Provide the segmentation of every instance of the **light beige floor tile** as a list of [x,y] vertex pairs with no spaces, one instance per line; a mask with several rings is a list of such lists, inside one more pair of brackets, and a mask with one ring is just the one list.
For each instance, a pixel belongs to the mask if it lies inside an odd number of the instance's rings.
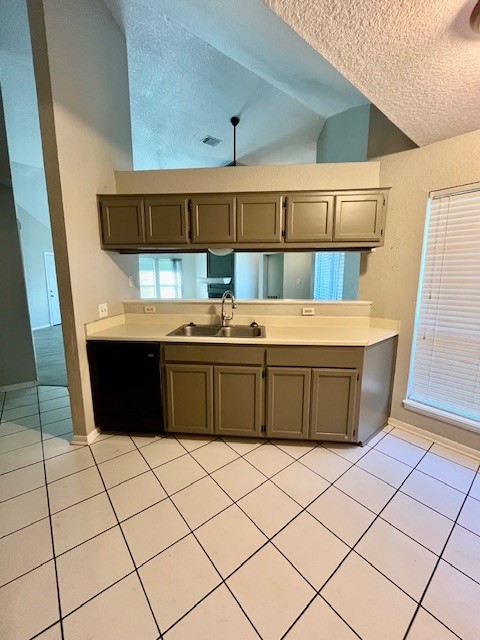
[[369,439],[367,443],[368,445],[369,446],[373,448],[374,447],[385,437],[388,432],[383,429],[380,430],[380,431],[376,433],[373,437]]
[[285,636],[285,640],[358,640],[358,636],[353,632],[321,597],[316,597],[305,612],[295,624],[288,634]]
[[480,536],[480,501],[467,497],[458,519],[459,524],[472,532]]
[[162,436],[156,434],[150,433],[140,434],[142,433],[129,433],[130,437],[134,443],[138,448],[141,448],[148,445],[160,440]]
[[26,388],[9,391],[6,394],[6,399],[15,398],[26,397],[32,395],[38,396],[37,395],[38,386],[34,386],[30,387],[26,387]]
[[266,481],[266,477],[254,467],[242,458],[240,458],[213,473],[212,476],[232,499],[236,501]]
[[336,487],[368,508],[376,513],[380,512],[395,493],[396,489],[365,471],[355,466],[348,470],[335,484]]
[[442,558],[480,584],[480,538],[476,535],[460,526],[455,525],[446,547],[442,555]]
[[262,638],[281,638],[288,628],[314,595],[314,591],[279,552],[270,543],[264,547],[227,580],[227,584],[231,589],[256,628]]
[[65,618],[64,623],[65,640],[123,640],[156,640],[159,634],[138,577],[134,573],[108,589],[69,616]]
[[59,421],[42,426],[42,438],[45,440],[54,437],[64,436],[68,434],[72,434],[73,430],[73,424],[71,418]]
[[185,450],[179,442],[174,438],[162,438],[162,439],[152,444],[142,448],[142,454],[145,458],[148,464],[153,468],[186,454]]
[[406,640],[458,640],[458,637],[452,633],[442,624],[421,607],[416,615]]
[[293,462],[292,457],[288,455],[274,445],[268,443],[255,449],[244,456],[246,460],[266,476],[269,477],[273,475]]
[[470,496],[477,499],[478,500],[480,500],[480,473],[476,473],[475,479],[469,492]]
[[2,454],[35,444],[40,442],[41,436],[40,431],[35,429],[26,429],[18,432],[0,437],[0,454]]
[[70,405],[66,407],[60,408],[47,411],[40,413],[40,421],[43,426],[45,426],[51,423],[71,418],[71,412]]
[[472,470],[477,471],[479,466],[479,459],[470,456],[459,452],[448,447],[436,443],[435,442],[430,450],[430,453],[435,454],[439,456],[466,467]]
[[57,558],[57,568],[62,609],[62,614],[67,615],[78,607],[134,570],[134,566],[120,528],[117,526],[80,545]]
[[[11,398],[7,397],[3,406],[3,411],[13,409],[24,406],[35,404],[36,400],[36,396],[35,392],[31,393],[31,394],[18,397],[13,397]],[[0,400],[0,409],[1,407],[1,398]]]
[[271,541],[280,550],[317,591],[322,586],[349,552],[349,548],[308,513],[304,512],[296,518]]
[[0,454],[0,474],[2,474],[34,464],[42,461],[43,459],[42,445],[38,443],[18,450],[2,454]]
[[69,394],[68,387],[64,386],[38,386],[38,394],[40,401],[41,401],[53,398],[61,397]]
[[321,494],[330,486],[329,482],[298,462],[297,461],[271,478],[272,482],[280,488],[298,503],[305,507]]
[[219,571],[224,578],[234,571],[251,555],[268,540],[259,530],[242,512],[236,505],[232,505],[196,530],[196,536]]
[[0,539],[0,587],[7,583],[48,561],[53,557],[49,520],[45,517],[44,519],[21,530],[4,537]]
[[203,447],[197,449],[190,454],[208,473],[211,473],[231,462],[240,456],[221,440],[216,440]]
[[34,403],[11,409],[3,410],[1,418],[1,422],[9,422],[14,421],[19,418],[22,418],[38,414],[39,410],[38,404],[35,400]]
[[99,464],[99,469],[106,486],[109,489],[134,477],[149,471],[149,467],[140,453],[136,450],[130,452],[114,458]]
[[128,435],[118,435],[95,442],[91,445],[91,451],[97,463],[98,464],[117,457],[123,454],[136,450],[136,447]]
[[194,529],[224,509],[232,503],[231,499],[225,494],[211,478],[206,477],[173,495],[172,499],[180,511],[190,527]]
[[39,636],[36,636],[35,640],[62,640],[60,624],[57,623]]
[[412,497],[449,518],[454,520],[457,516],[465,498],[463,493],[446,485],[438,480],[421,472],[414,470],[408,478],[401,488],[402,492]]
[[183,446],[186,451],[190,452],[195,450],[200,447],[204,446],[209,443],[218,439],[218,436],[208,435],[180,434],[176,436],[176,440]]
[[357,445],[344,443],[326,442],[322,443],[322,447],[326,448],[330,451],[340,456],[353,463],[355,463],[362,458],[371,450],[370,446],[366,445],[362,447]]
[[453,522],[442,515],[432,510],[424,505],[401,493],[397,494],[382,513],[381,517],[421,544],[429,549],[438,555],[441,551],[453,526]]
[[228,640],[258,640],[258,636],[234,599],[226,587],[221,585],[168,632],[164,636],[166,640]]
[[373,449],[357,463],[357,467],[361,468],[394,487],[397,488],[402,484],[412,470],[412,468],[407,465]]
[[349,555],[332,578],[323,589],[321,594],[331,605],[335,610],[356,632],[361,638],[371,640],[402,640],[416,608],[416,603],[355,553]]
[[431,453],[427,453],[418,466],[418,470],[423,472],[464,493],[468,493],[472,481],[475,475],[475,471],[451,461]]
[[45,482],[45,478],[43,462],[34,464],[3,475],[0,479],[0,502],[14,497],[37,488],[44,486]]
[[237,503],[241,508],[269,538],[276,533],[289,521],[299,513],[301,507],[269,481],[263,484],[243,498]]
[[54,458],[47,460],[45,464],[46,467],[47,479],[49,483],[64,477],[95,465],[95,461],[92,455],[89,447],[72,447],[69,452]]
[[207,475],[200,465],[189,455],[185,455],[159,466],[155,468],[154,472],[164,488],[169,495],[181,490]]
[[54,539],[55,553],[58,555],[116,525],[117,521],[110,503],[106,494],[100,494],[62,511],[52,516],[52,523]]
[[139,571],[141,579],[144,585],[157,621],[163,632],[177,621],[220,583],[221,579],[195,538],[191,534],[145,564]]
[[301,441],[279,440],[274,440],[273,443],[284,452],[292,457],[297,460],[304,456],[304,455],[317,446],[316,442]]
[[109,490],[109,494],[113,504],[116,513],[119,520],[122,521],[151,506],[166,498],[166,494],[160,485],[157,479],[151,471],[146,473],[131,479]]
[[74,449],[83,448],[83,445],[71,445],[71,434],[66,434],[64,435],[51,437],[43,441],[43,446],[44,456],[46,460],[53,458],[57,456],[69,453]]
[[355,549],[358,553],[418,602],[434,570],[438,557],[383,520],[378,518],[357,545]]
[[44,487],[42,487],[16,497],[4,502],[0,503],[0,537],[9,534],[44,518],[48,516],[48,509],[46,491]]
[[189,533],[188,527],[170,500],[166,499],[122,523],[122,527],[135,562],[138,567]]
[[422,449],[427,450],[433,445],[433,441],[413,433],[409,432],[395,426],[390,433],[390,435],[394,436],[418,447]]
[[92,467],[87,469],[50,483],[48,487],[51,513],[55,513],[104,491],[104,487],[99,473],[96,467]]
[[40,429],[40,418],[39,414],[17,419],[13,421],[5,422],[0,423],[0,436],[4,436],[16,433],[28,429]]
[[308,507],[308,511],[329,529],[350,546],[354,545],[367,529],[375,518],[375,514],[351,498],[334,487],[330,487],[327,491],[320,496],[313,504]]
[[376,450],[380,451],[414,468],[425,454],[425,450],[402,439],[396,437],[388,433],[379,443],[375,445]]
[[478,604],[480,600],[480,585],[458,571],[445,562],[441,560],[439,564],[423,600],[423,607],[442,622],[463,640],[478,640],[478,631],[480,627],[480,608]]
[[252,451],[257,448],[266,444],[265,439],[245,438],[224,438],[224,441],[235,451],[242,456]]
[[54,563],[51,561],[10,583],[0,589],[0,609],[1,613],[0,626],[2,637],[9,640],[26,640],[39,633],[54,623],[59,619],[59,615]]
[[301,458],[301,463],[317,473],[330,482],[334,482],[336,480],[352,466],[351,462],[334,453],[323,447],[317,447]]
[[63,395],[57,398],[47,399],[40,398],[40,414],[53,410],[68,407],[70,407],[70,399],[68,395]]

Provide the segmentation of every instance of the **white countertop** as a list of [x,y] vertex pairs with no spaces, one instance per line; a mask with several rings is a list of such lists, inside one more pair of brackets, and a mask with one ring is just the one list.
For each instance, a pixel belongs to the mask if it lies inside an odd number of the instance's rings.
[[[187,337],[166,335],[184,323],[167,323],[164,316],[156,322],[147,323],[143,322],[125,321],[125,316],[117,316],[118,322],[113,318],[103,324],[99,321],[86,325],[86,336],[88,340],[149,341],[157,341],[167,343],[218,344],[274,345],[341,346],[357,346],[364,347],[372,345],[397,335],[397,329],[374,326],[305,326],[298,324],[285,325],[262,323],[265,328],[265,338],[257,338]],[[234,324],[244,324],[239,322]]]

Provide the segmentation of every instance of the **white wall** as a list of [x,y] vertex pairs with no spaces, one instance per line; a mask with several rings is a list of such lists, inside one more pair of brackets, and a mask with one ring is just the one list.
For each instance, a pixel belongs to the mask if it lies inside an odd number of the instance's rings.
[[381,167],[380,177],[382,185],[391,186],[384,247],[363,258],[360,281],[359,298],[373,301],[372,316],[400,319],[401,325],[391,417],[480,449],[480,435],[419,415],[402,407],[402,401],[406,395],[422,247],[428,191],[478,181],[480,174],[480,130],[467,134],[409,151],[387,156],[380,159]]
[[328,118],[325,122],[319,137],[317,145],[317,162],[321,163],[366,161],[367,154],[369,130],[370,104],[366,104],[349,109]]
[[92,432],[94,424],[83,324],[98,317],[98,303],[107,302],[110,314],[122,313],[121,300],[138,296],[138,289],[128,287],[128,276],[137,277],[137,256],[122,256],[100,250],[96,193],[114,192],[114,169],[127,170],[131,168],[131,146],[126,48],[124,37],[104,4],[95,0],[29,0],[28,4],[39,105],[47,184],[57,265],[69,388],[72,401],[72,414],[75,434],[81,436]]
[[286,299],[308,299],[312,297],[311,285],[312,263],[312,253],[308,252],[284,252],[284,259],[283,297]]
[[258,298],[259,292],[259,267],[260,257],[263,261],[263,254],[255,253],[246,253],[240,252],[234,254],[235,268],[235,294],[238,299],[254,299]]

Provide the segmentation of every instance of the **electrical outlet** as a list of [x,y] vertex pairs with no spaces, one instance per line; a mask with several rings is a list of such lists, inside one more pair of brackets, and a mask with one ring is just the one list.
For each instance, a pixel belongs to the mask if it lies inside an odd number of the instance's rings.
[[132,276],[129,276],[128,279],[128,284],[129,288],[133,288],[134,286],[134,281]]
[[144,313],[156,313],[156,306],[154,305],[145,305],[144,308]]
[[313,307],[303,307],[302,310],[302,315],[305,316],[311,316],[315,315],[315,311]]
[[98,305],[98,309],[99,317],[102,318],[107,317],[108,315],[108,307],[107,303],[102,303]]

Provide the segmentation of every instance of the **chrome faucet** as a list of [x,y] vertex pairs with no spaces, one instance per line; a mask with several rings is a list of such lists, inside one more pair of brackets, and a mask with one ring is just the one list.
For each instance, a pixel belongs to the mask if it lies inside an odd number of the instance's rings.
[[[237,304],[233,292],[227,289],[222,296],[222,304],[221,321],[222,327],[228,326],[233,318],[233,310],[237,308]],[[225,311],[225,303],[228,298],[231,302],[231,313],[227,314]]]

